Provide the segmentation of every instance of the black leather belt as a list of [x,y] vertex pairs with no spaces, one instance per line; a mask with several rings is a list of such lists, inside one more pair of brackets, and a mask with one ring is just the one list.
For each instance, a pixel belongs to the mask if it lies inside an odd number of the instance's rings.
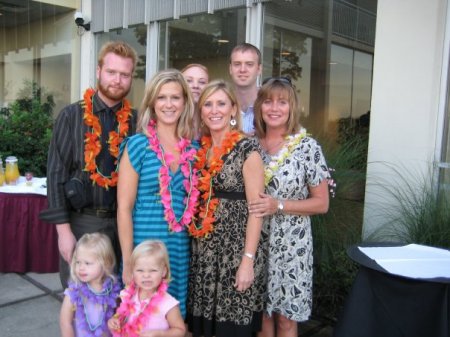
[[100,218],[115,218],[116,216],[116,212],[115,210],[101,209],[83,208],[76,211],[79,213],[85,214],[93,216]]
[[219,191],[214,191],[214,196],[218,198],[233,200],[246,200],[246,197],[245,192],[233,192],[223,191],[217,190]]

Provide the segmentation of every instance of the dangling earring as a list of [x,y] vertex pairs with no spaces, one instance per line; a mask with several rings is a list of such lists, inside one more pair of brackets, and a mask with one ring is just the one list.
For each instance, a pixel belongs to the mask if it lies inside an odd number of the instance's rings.
[[234,127],[237,123],[235,119],[233,117],[230,121],[230,125]]
[[200,127],[204,127],[204,124],[205,126],[203,119],[200,124]]

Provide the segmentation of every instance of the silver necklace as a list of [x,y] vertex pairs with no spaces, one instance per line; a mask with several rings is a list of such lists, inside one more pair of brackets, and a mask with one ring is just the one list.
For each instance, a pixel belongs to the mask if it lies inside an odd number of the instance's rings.
[[276,143],[269,146],[266,139],[262,139],[263,150],[264,149],[268,154],[272,153],[274,149],[278,149],[279,145],[280,145],[285,142],[285,141],[284,137],[282,140]]

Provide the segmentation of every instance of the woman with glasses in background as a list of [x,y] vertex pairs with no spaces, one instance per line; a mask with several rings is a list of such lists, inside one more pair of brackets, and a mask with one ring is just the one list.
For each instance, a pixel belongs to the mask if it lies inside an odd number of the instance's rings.
[[329,172],[321,148],[313,138],[309,137],[304,128],[300,126],[300,114],[298,96],[289,78],[271,78],[263,82],[254,105],[255,117],[255,131],[262,148],[262,156],[265,166],[265,193],[249,203],[250,214],[265,218],[265,228],[269,233],[268,274],[266,313],[263,320],[263,328],[259,336],[298,337],[297,322],[308,320],[312,310],[312,289],[313,247],[310,216],[327,212],[329,203],[328,186]]

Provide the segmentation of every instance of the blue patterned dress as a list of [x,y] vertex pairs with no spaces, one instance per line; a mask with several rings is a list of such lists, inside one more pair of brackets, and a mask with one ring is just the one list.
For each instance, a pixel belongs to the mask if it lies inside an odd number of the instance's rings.
[[[169,232],[168,224],[164,217],[164,210],[160,196],[159,173],[161,163],[156,154],[149,147],[148,138],[143,134],[137,134],[124,141],[121,145],[121,154],[126,144],[130,161],[132,166],[139,176],[137,193],[132,216],[133,220],[133,241],[134,247],[145,240],[151,239],[160,240],[166,244],[169,255],[172,280],[169,285],[168,292],[180,302],[180,307],[183,317],[185,316],[190,250],[190,241],[187,231],[176,232]],[[172,203],[177,220],[183,213],[186,194],[183,184],[184,177],[179,167],[175,175],[170,169],[171,181]]]

